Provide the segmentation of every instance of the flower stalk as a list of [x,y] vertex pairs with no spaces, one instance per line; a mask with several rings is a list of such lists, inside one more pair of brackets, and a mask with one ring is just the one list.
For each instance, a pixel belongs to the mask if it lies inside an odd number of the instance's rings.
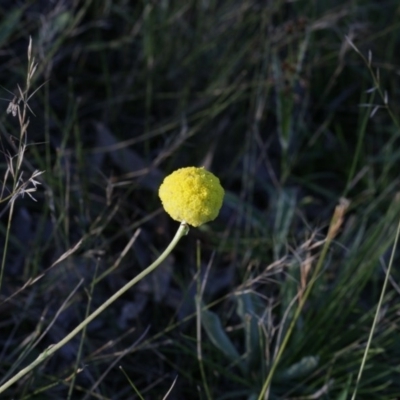
[[182,237],[186,235],[189,231],[189,226],[185,223],[181,223],[179,228],[171,242],[162,254],[149,266],[130,281],[127,283],[99,307],[58,343],[50,346],[43,352],[30,364],[0,386],[0,393],[2,393],[8,388],[19,380],[52,355],[67,343],[86,327],[91,322],[105,310],[109,306],[142,279],[158,267],[168,256],[175,247]]

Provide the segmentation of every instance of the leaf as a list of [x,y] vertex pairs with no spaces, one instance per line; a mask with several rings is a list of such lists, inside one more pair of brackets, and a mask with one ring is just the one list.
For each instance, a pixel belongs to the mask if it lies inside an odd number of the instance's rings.
[[[236,349],[227,335],[224,329],[220,320],[219,316],[213,312],[206,310],[202,305],[201,312],[201,322],[204,329],[208,337],[213,344],[231,361],[236,363],[240,360],[240,356]],[[243,369],[242,363],[238,364]]]
[[261,347],[260,342],[259,327],[257,319],[258,312],[256,303],[258,299],[255,296],[248,292],[242,292],[237,294],[236,293],[237,305],[237,313],[243,321],[245,328],[245,345],[246,353],[245,357],[247,360],[248,372],[256,365],[261,366],[261,357],[263,353]]
[[292,114],[294,103],[292,94],[285,91],[284,78],[282,72],[282,67],[279,59],[276,53],[274,53],[272,59],[272,68],[274,79],[276,83],[276,104],[278,124],[279,139],[283,152],[286,153],[289,147],[292,134],[293,125]]
[[318,366],[319,362],[319,356],[305,356],[298,362],[292,365],[280,374],[279,377],[281,379],[285,379],[290,380],[307,376]]
[[297,201],[296,197],[297,193],[295,189],[287,188],[283,188],[275,193],[273,207],[275,213],[274,230],[274,255],[275,259],[280,259],[282,249],[287,243],[287,239],[293,219],[294,218]]
[[94,124],[97,132],[96,147],[92,151],[90,162],[99,169],[103,168],[102,164],[106,155],[112,160],[113,164],[124,172],[124,179],[128,179],[137,178],[137,183],[142,187],[154,190],[158,190],[163,178],[161,171],[149,163],[138,153],[128,148],[136,140],[121,142],[107,126],[99,122]]
[[349,375],[347,381],[346,385],[345,386],[340,393],[337,398],[337,400],[345,400],[349,398],[349,392],[352,380],[352,375]]
[[21,7],[17,8],[9,13],[8,13],[6,17],[3,17],[4,19],[0,25],[0,46],[2,46],[7,40],[14,30],[18,29],[20,19],[25,8]]

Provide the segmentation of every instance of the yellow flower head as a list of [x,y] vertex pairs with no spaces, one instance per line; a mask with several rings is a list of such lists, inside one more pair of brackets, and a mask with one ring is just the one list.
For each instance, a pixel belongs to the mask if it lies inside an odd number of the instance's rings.
[[222,205],[224,195],[224,191],[218,178],[210,172],[203,168],[191,167],[185,167],[177,170],[165,178],[159,189],[159,196],[166,212],[175,220],[197,227],[216,218]]

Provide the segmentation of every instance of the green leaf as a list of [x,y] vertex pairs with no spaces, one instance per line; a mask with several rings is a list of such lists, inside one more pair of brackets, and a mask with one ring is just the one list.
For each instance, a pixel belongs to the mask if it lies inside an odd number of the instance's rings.
[[280,374],[279,375],[280,379],[290,380],[304,377],[308,375],[315,370],[319,363],[319,356],[305,356],[298,362],[292,365]]
[[297,202],[296,198],[297,194],[296,190],[288,188],[283,188],[275,193],[273,199],[273,209],[275,214],[274,231],[274,255],[275,259],[279,259],[281,256],[282,250],[286,245],[288,241],[288,236],[295,212]]
[[349,398],[349,392],[351,384],[352,379],[352,375],[349,375],[347,381],[346,385],[345,386],[337,398],[337,400],[345,400]]
[[7,14],[6,16],[0,25],[0,46],[2,46],[7,40],[14,30],[18,29],[20,19],[25,8],[21,7],[14,10]]
[[[213,344],[231,361],[236,363],[240,361],[240,356],[236,349],[227,335],[224,329],[220,320],[219,316],[213,312],[207,310],[202,307],[201,312],[201,319],[202,325],[208,337]],[[239,363],[240,367],[243,369],[242,363]]]
[[261,347],[258,321],[257,316],[260,312],[257,302],[258,298],[254,294],[242,292],[236,294],[237,306],[237,313],[243,321],[245,329],[245,346],[246,352],[245,357],[247,361],[248,372],[256,365],[260,366],[262,361],[261,358],[263,353]]
[[293,95],[285,91],[284,79],[282,75],[282,67],[279,59],[276,53],[274,51],[272,59],[272,66],[273,74],[276,84],[277,115],[278,123],[278,130],[280,142],[283,152],[286,153],[289,147],[291,136],[292,138],[292,112],[294,104],[293,101]]

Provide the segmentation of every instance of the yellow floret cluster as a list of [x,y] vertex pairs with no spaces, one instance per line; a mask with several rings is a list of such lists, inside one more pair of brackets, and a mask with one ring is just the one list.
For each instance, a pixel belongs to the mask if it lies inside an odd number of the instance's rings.
[[210,172],[203,168],[191,167],[185,167],[177,170],[165,178],[159,189],[159,196],[166,212],[175,220],[181,222],[185,222],[190,225],[197,227],[216,218],[222,205],[224,195],[224,191],[218,178]]

